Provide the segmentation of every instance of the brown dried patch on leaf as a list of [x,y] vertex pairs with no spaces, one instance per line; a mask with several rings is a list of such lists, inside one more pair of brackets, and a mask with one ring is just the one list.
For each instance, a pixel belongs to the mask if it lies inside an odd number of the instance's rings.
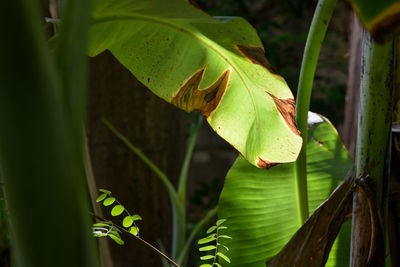
[[205,68],[202,69],[193,74],[181,87],[176,95],[171,99],[171,103],[176,106],[189,112],[195,110],[199,110],[203,116],[208,117],[213,110],[217,107],[228,85],[230,73],[229,69],[223,72],[221,76],[209,87],[205,89],[199,90],[199,87],[204,75]]
[[269,168],[276,166],[278,163],[267,161],[269,160],[263,160],[262,158],[258,157],[257,159],[257,163],[256,163],[259,168],[271,169]]
[[301,135],[300,134],[297,128],[295,120],[296,112],[296,107],[294,99],[280,99],[269,93],[268,93],[273,99],[276,106],[278,110],[291,130],[291,131],[297,135]]
[[250,60],[252,63],[260,65],[266,68],[270,72],[273,74],[277,74],[275,70],[274,70],[269,62],[266,57],[264,49],[262,47],[252,46],[246,46],[237,44],[236,47],[241,54]]

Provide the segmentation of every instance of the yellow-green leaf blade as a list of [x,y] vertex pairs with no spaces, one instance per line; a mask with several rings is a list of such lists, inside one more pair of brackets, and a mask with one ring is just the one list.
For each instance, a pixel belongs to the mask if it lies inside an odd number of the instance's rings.
[[110,0],[104,1],[96,0],[94,4],[93,18],[90,38],[89,55],[94,56],[107,49],[146,86],[161,98],[187,111],[200,110],[214,130],[237,149],[252,164],[259,167],[268,168],[279,162],[292,162],[297,158],[302,141],[295,127],[294,118],[295,113],[293,96],[284,79],[272,71],[267,60],[261,43],[254,29],[244,19],[236,18],[222,22],[214,19],[191,6],[183,0],[162,1],[158,0]]

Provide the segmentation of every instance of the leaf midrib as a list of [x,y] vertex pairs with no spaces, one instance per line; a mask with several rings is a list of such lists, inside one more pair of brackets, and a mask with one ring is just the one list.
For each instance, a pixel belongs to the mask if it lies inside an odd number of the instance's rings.
[[[236,72],[240,79],[243,83],[250,97],[252,104],[254,110],[257,133],[257,141],[260,142],[259,129],[259,122],[258,115],[253,95],[248,85],[243,76],[234,63],[227,57],[218,49],[214,46],[198,36],[184,28],[161,19],[153,18],[155,17],[141,15],[137,14],[122,14],[111,13],[106,16],[96,18],[92,18],[91,25],[105,23],[112,21],[125,20],[140,20],[158,24],[168,27],[172,28],[180,32],[184,33],[193,38],[197,40],[214,51],[231,67]],[[260,154],[259,149],[259,145],[257,145],[257,151],[258,157]]]

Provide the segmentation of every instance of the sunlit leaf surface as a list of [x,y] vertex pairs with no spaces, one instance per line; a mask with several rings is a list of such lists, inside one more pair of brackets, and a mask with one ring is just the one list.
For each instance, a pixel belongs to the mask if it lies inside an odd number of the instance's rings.
[[293,96],[284,79],[273,71],[264,54],[264,49],[254,29],[245,20],[238,18],[216,20],[182,0],[95,0],[90,33],[89,56],[95,56],[107,49],[146,86],[161,98],[186,111],[200,110],[214,130],[237,149],[253,165],[264,168],[268,168],[279,162],[293,162],[297,158],[302,142],[294,122],[295,108]]
[[[230,266],[265,266],[266,260],[272,257],[280,251],[299,227],[297,208],[294,171],[294,163],[282,164],[273,167],[268,170],[255,168],[240,155],[236,162],[227,175],[224,188],[220,198],[219,207],[219,218],[225,218],[227,227],[226,233],[233,239],[225,241],[230,250],[226,253],[232,262]],[[308,164],[307,162],[309,204],[310,212],[316,209],[329,195],[345,176],[353,164],[352,161],[332,125],[324,118],[314,121],[310,128],[307,146]],[[348,266],[349,250],[349,236],[342,232],[332,250],[327,266]],[[342,230],[345,232],[350,228],[350,223]]]

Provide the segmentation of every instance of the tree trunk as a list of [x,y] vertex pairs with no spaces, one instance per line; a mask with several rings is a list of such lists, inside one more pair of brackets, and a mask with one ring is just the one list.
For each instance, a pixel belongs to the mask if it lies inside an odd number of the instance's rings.
[[361,54],[362,27],[355,13],[353,11],[350,27],[350,33],[349,62],[348,75],[346,99],[345,108],[344,120],[344,124],[342,137],[345,145],[354,160],[355,154],[355,150],[357,131],[357,120],[358,112],[359,94],[360,78]]
[[[132,213],[141,215],[143,220],[138,222],[141,237],[156,246],[159,240],[169,249],[171,234],[171,211],[167,192],[157,176],[102,123],[102,117],[110,122],[135,145],[139,148],[176,184],[183,158],[185,141],[185,113],[160,99],[148,90],[108,52],[91,59],[90,88],[88,98],[88,135],[91,160],[95,179],[98,187],[112,191],[114,196]],[[120,246],[109,240],[114,266],[161,266],[160,258],[134,239],[123,234],[125,245]],[[103,208],[104,216],[110,218],[110,208]],[[118,217],[112,217],[115,222],[120,223]]]

